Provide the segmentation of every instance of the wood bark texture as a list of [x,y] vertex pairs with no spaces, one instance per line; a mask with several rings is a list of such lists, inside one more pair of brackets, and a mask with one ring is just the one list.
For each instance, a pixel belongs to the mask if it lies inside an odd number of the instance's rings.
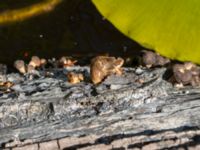
[[[65,69],[56,69],[41,71],[36,75],[30,75],[22,76],[18,74],[11,74],[3,75],[7,80],[11,81],[15,84],[9,91],[2,87],[0,95],[0,143],[2,148],[10,148],[55,140],[59,142],[64,138],[67,144],[63,148],[61,143],[59,148],[68,149],[95,149],[99,148],[108,149],[146,149],[171,149],[191,147],[197,147],[200,142],[200,102],[200,88],[187,86],[183,88],[176,88],[165,79],[167,73],[165,68],[146,69],[141,67],[135,68],[124,68],[124,72],[122,76],[112,75],[106,78],[101,84],[93,85],[90,80],[89,71],[89,67],[77,67],[79,66]],[[78,84],[71,84],[68,82],[65,74],[70,71],[83,73],[85,77],[85,81]]]

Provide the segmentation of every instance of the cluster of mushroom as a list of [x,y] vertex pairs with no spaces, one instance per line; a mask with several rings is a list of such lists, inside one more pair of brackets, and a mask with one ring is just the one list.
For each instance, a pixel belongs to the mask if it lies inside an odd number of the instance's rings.
[[174,77],[173,75],[174,80],[178,83],[177,86],[182,87],[183,85],[187,85],[198,86],[200,85],[200,68],[196,65],[190,62],[186,62],[182,64],[175,64],[173,67],[173,71]]
[[[182,87],[185,85],[199,86],[200,84],[200,68],[196,65],[190,62],[184,62],[186,63],[178,64],[177,63],[171,66],[173,75],[170,79],[171,82],[176,83],[174,84],[178,87]],[[144,51],[144,53],[142,59],[144,65],[149,68],[158,66],[162,66],[166,65],[170,63],[170,60],[164,57],[163,57],[156,53],[149,51]]]
[[[91,60],[90,69],[90,73],[91,81],[95,84],[101,83],[106,77],[112,74],[121,75],[123,72],[122,67],[124,63],[124,60],[120,57],[118,58],[106,56],[97,56]],[[171,67],[172,68],[173,76],[169,80],[173,82],[181,85],[194,85],[192,86],[200,85],[200,71],[199,67],[192,63],[188,62],[187,62],[183,64],[176,64]],[[47,61],[36,56],[33,56],[27,66],[23,60],[19,60],[15,61],[14,66],[18,69],[20,73],[24,74],[28,73],[32,73],[36,68],[40,68],[42,66],[44,67],[47,63]],[[170,63],[170,60],[164,57],[163,57],[156,53],[149,51],[144,51],[142,58],[142,64],[146,66],[148,68],[166,65]],[[73,60],[71,57],[67,57],[63,56],[58,61],[54,59],[55,66],[60,66],[64,68],[70,67],[75,65],[76,62],[77,64],[77,60]],[[67,78],[70,83],[75,84],[80,82],[84,80],[84,75],[80,73],[70,72],[66,74]]]
[[28,64],[24,64],[26,63],[22,60],[17,60],[14,62],[14,66],[20,73],[24,74],[28,73],[32,73],[35,69],[43,66],[47,63],[46,59],[42,58],[41,60],[38,56],[32,56],[32,57],[29,63]]
[[[114,74],[121,75],[122,73],[122,68],[121,68],[124,62],[125,61],[121,58],[119,58],[104,56],[98,56],[94,58],[93,58],[91,62],[90,69],[90,73],[91,79],[94,84],[98,84],[99,83],[108,76],[112,74]],[[84,80],[84,78],[82,74],[78,73],[71,72],[67,74],[67,75],[69,82],[74,84],[79,82],[83,80]]]
[[[122,68],[121,68],[124,62],[125,61],[121,58],[119,58],[104,56],[98,56],[94,58],[93,58],[91,62],[90,69],[91,80],[94,84],[98,84],[99,83],[109,75],[114,74],[121,75],[122,73]],[[33,56],[27,66],[23,60],[19,60],[15,61],[14,65],[17,70],[22,74],[31,73],[37,68],[39,68],[47,64],[47,61],[44,59],[40,59],[39,57],[35,56]],[[60,66],[64,68],[74,66],[74,65],[77,61],[78,60],[74,60],[68,57],[62,57],[57,61],[54,60],[54,63],[56,63],[56,66]],[[83,74],[79,73],[72,72],[68,72],[67,75],[68,81],[73,84],[79,83],[80,82],[84,80],[84,78]]]

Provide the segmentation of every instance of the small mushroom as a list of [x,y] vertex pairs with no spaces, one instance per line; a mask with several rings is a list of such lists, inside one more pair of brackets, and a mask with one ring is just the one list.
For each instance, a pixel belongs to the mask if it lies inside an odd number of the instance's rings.
[[200,85],[200,72],[199,67],[194,64],[190,62],[186,62],[183,64],[175,64],[173,67],[173,75],[175,79],[175,81],[184,85],[190,85],[188,84],[195,86]]
[[178,83],[183,83],[181,84],[186,85],[190,83],[192,79],[192,73],[188,70],[186,70],[184,65],[180,64],[177,64],[173,66],[173,71],[175,79]]
[[10,89],[14,84],[15,83],[8,81],[4,82],[0,82],[0,90],[7,93],[8,92],[10,92],[12,90]]
[[78,74],[73,72],[69,72],[67,75],[68,81],[72,84],[76,84],[84,80],[84,78],[83,74],[79,73]]
[[162,56],[158,54],[156,54],[156,62],[155,66],[163,66],[171,62],[170,61],[169,59]]
[[162,56],[158,54],[151,51],[144,51],[144,53],[142,57],[143,64],[147,67],[149,68],[159,66],[163,66],[169,63],[170,61],[169,59]]
[[45,58],[41,58],[40,62],[42,66],[43,65],[46,65],[47,64],[47,60]]
[[35,69],[35,67],[29,64],[27,67],[27,73],[33,73]]
[[46,64],[47,66],[47,60],[43,58],[42,57],[40,61],[41,65],[40,63],[40,69],[41,67],[44,71],[45,69]]
[[30,60],[29,65],[33,66],[34,68],[39,67],[40,67],[41,63],[41,61],[39,57],[37,56],[32,56],[31,61]]
[[25,74],[26,73],[26,69],[25,64],[23,60],[17,60],[14,62],[14,66],[20,73]]
[[143,64],[147,67],[149,68],[155,65],[156,63],[156,54],[150,51],[145,51],[142,57]]
[[90,71],[91,79],[94,84],[98,84],[99,83],[106,77],[112,74],[114,74],[121,75],[122,73],[122,68],[121,68],[124,62],[125,61],[121,58],[119,58],[104,56],[98,56],[94,58],[93,58],[91,62],[90,69]]
[[59,62],[61,66],[66,67],[74,66],[74,64],[78,61],[76,60],[72,60],[71,58],[63,56],[63,57],[60,58]]

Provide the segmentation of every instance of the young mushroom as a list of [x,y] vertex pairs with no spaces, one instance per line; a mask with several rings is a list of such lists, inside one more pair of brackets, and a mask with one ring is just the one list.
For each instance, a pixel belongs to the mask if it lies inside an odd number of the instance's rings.
[[35,67],[29,64],[27,67],[27,73],[33,73],[35,69]]
[[40,65],[44,65],[43,66],[47,64],[47,60],[45,58],[41,58],[40,63],[42,64]]
[[34,68],[39,67],[40,67],[41,63],[41,61],[39,57],[37,56],[32,56],[31,61],[30,60],[29,65],[33,66]]
[[106,77],[112,74],[114,74],[121,75],[122,73],[122,68],[121,68],[124,62],[125,61],[121,58],[118,58],[105,56],[98,56],[94,58],[93,58],[91,62],[90,69],[90,71],[91,79],[94,84],[98,84],[99,83]]
[[169,63],[170,61],[169,59],[159,55],[159,54],[156,53],[151,51],[144,51],[142,58],[142,61],[144,65],[148,68],[159,66],[163,66]]
[[188,85],[189,84],[194,86],[199,85],[200,85],[200,71],[198,67],[194,64],[190,62],[186,62],[183,64],[175,64],[173,67],[173,75],[177,83],[185,85]]
[[2,84],[1,82],[2,87],[3,86],[6,86],[4,87],[9,88],[13,86],[15,84],[13,82],[7,81],[3,83],[3,85]]
[[25,64],[23,60],[17,60],[14,62],[14,66],[20,73],[25,74],[26,73],[26,69]]
[[76,60],[72,60],[71,58],[63,56],[63,57],[60,58],[59,62],[62,67],[67,67],[74,66],[74,64],[78,61]]
[[76,84],[82,81],[83,79],[84,81],[84,79],[83,75],[79,73],[69,72],[67,75],[68,81],[72,84]]

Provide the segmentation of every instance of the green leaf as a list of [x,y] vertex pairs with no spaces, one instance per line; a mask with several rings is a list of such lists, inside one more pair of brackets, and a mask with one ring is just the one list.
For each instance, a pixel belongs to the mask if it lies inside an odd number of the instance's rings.
[[179,60],[184,61],[192,61],[200,64],[200,0],[93,0],[93,2],[101,13],[107,19],[117,28],[123,33],[132,39],[133,39],[145,47],[155,50],[162,55],[170,58]]

